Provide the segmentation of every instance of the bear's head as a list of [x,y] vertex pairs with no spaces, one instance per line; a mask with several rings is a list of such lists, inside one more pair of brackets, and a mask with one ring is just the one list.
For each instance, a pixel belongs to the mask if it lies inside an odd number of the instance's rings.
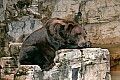
[[49,20],[47,24],[45,25],[47,29],[48,35],[49,33],[49,39],[51,40],[49,40],[52,46],[53,45],[56,49],[71,48],[78,48],[85,47],[84,45],[85,41],[86,33],[84,28],[78,24],[72,21],[71,21],[64,19],[56,18],[52,18],[54,19]]

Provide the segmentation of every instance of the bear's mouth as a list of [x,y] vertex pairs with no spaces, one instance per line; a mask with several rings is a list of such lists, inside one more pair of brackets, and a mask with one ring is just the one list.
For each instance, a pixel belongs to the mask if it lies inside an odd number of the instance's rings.
[[68,43],[64,45],[62,45],[60,49],[76,49],[81,48],[76,44]]
[[86,46],[86,42],[83,42],[77,45],[82,48],[82,47],[85,48]]

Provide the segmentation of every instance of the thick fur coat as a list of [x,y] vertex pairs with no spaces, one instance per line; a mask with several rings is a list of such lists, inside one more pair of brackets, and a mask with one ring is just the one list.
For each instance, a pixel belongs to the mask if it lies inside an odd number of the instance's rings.
[[40,66],[42,70],[46,70],[47,68],[51,68],[50,66],[54,63],[55,51],[59,50],[60,49],[64,49],[68,48],[71,49],[84,47],[83,44],[85,42],[84,37],[85,39],[85,30],[79,25],[78,24],[68,20],[57,18],[53,18],[49,20],[48,21],[48,22],[41,28],[35,31],[29,35],[23,43],[20,51],[20,55],[19,60],[21,65],[38,65]]

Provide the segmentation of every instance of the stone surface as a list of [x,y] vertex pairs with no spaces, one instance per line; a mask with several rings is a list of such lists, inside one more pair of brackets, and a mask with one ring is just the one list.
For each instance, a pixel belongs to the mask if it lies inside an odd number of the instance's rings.
[[14,38],[16,42],[22,35],[25,35],[29,34],[38,29],[42,27],[42,24],[39,19],[32,19],[34,18],[27,16],[23,16],[25,17],[22,17],[20,21],[14,21],[8,24],[9,30],[8,35]]
[[16,68],[14,64],[14,58],[10,57],[2,57],[0,60],[0,64],[2,67],[0,74],[1,74],[1,79],[5,80],[3,79],[7,80],[5,79],[12,80],[14,79],[14,74],[16,70]]
[[54,68],[48,72],[46,73],[49,73],[50,77],[49,76],[49,80],[111,80],[110,71],[109,52],[107,49],[93,48],[88,48],[86,49],[80,49],[82,50],[76,49],[73,50],[69,49],[65,50],[61,50],[56,53],[59,55],[55,56],[58,58],[55,58],[55,62],[58,62]]
[[48,71],[41,71],[40,67],[39,67],[35,65],[24,65],[20,66],[16,74],[16,79],[25,80],[111,80],[110,69],[110,60],[109,51],[107,49],[95,48],[88,48],[86,49],[63,49],[56,52],[56,57],[54,58],[55,66],[51,69]]
[[14,79],[17,80],[42,80],[43,72],[42,74],[41,68],[37,65],[21,65],[18,69],[14,76],[15,76]]

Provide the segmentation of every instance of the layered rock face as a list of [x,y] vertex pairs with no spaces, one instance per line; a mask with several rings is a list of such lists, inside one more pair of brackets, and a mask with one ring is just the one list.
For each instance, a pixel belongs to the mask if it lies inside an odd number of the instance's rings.
[[[119,23],[120,17],[120,1],[118,0],[78,0],[80,1],[76,0],[69,0],[71,1],[63,0],[65,1],[60,0],[55,6],[55,8],[53,12],[53,17],[58,17],[56,16],[63,17],[69,19],[71,19],[72,20],[79,10],[79,3],[81,6],[80,5],[80,10],[82,13],[82,23],[84,24],[81,24],[85,27],[88,34],[87,35],[87,40],[89,40],[93,43],[99,43],[103,44],[110,43],[119,43],[120,41],[120,36],[119,38],[120,32],[120,21]],[[63,6],[65,7],[60,7]]]
[[[88,48],[86,49],[63,49],[56,52],[57,55],[56,56],[54,60],[55,64],[55,66],[51,69],[48,71],[44,71],[42,72],[40,68],[36,65],[23,65],[20,67],[19,68],[16,74],[16,79],[25,80],[111,80],[110,72],[109,51],[107,49],[95,48]],[[21,73],[22,70],[25,74],[22,75]]]
[[[70,20],[74,20],[75,16],[78,12],[79,10],[82,14],[82,22],[80,22],[86,30],[88,34],[87,35],[87,40],[89,40],[93,43],[99,43],[103,44],[110,43],[118,43],[120,42],[119,38],[120,40],[119,34],[120,36],[120,22],[119,24],[120,16],[120,1],[118,0],[68,0],[55,0],[57,1],[51,0],[46,1],[42,0],[38,1],[38,3],[37,0],[35,2],[34,0],[30,8],[35,12],[33,13],[40,13],[40,15],[34,15],[35,18],[33,18],[33,16],[29,14],[24,13],[24,11],[21,12],[20,14],[21,14],[25,14],[27,16],[23,16],[17,21],[12,21],[9,23],[8,24],[8,28],[9,26],[10,30],[8,33],[8,34],[16,39],[22,35],[24,34],[28,34],[41,27],[39,26],[43,24],[41,22],[45,23],[47,19],[51,18],[52,17],[56,17],[65,18]],[[1,0],[0,9],[0,19],[3,20],[6,18],[4,13],[7,7],[7,5],[6,5],[8,1],[5,1]],[[14,16],[19,15],[19,14],[19,13],[13,12],[16,10],[14,10],[12,11]],[[13,0],[15,1],[11,3],[17,3],[17,0]],[[8,15],[8,11],[6,14]]]

